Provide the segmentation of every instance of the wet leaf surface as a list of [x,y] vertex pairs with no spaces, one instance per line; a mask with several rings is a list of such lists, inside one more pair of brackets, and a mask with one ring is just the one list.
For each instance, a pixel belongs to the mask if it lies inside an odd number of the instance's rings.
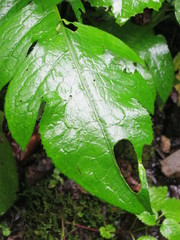
[[172,240],[176,240],[180,238],[180,224],[179,224],[175,221],[171,219],[165,219],[162,224],[160,228],[160,230],[163,236],[165,236],[167,239]]
[[124,0],[120,1],[108,0],[89,0],[89,2],[93,5],[91,6],[102,7],[111,7],[112,5],[112,12],[114,15],[118,23],[122,24],[128,20],[131,17],[139,13],[143,12],[144,8],[152,8],[156,10],[157,10],[160,8],[163,1],[164,0],[159,0],[155,1],[151,0],[146,0],[138,1],[134,2],[133,0],[128,1]]
[[[2,61],[7,60],[13,69],[16,73],[9,86],[6,97],[5,110],[9,128],[13,137],[24,151],[30,139],[42,103],[46,103],[42,118],[40,122],[40,133],[43,145],[49,157],[51,157],[56,166],[63,173],[77,182],[88,191],[113,204],[131,212],[140,213],[146,210],[151,212],[144,168],[141,162],[142,145],[151,143],[152,137],[151,121],[148,111],[152,113],[154,100],[150,89],[140,73],[147,70],[143,62],[134,51],[118,39],[107,33],[95,28],[77,23],[73,23],[77,30],[73,31],[66,27],[69,23],[60,19],[55,8],[44,10],[35,1],[22,7],[13,15],[10,9],[9,18],[1,24],[4,51],[6,56]],[[121,174],[115,161],[113,149],[115,144],[124,137],[133,144],[137,156],[141,183],[141,191],[137,194],[131,191]],[[14,34],[12,38],[13,42],[21,41],[21,46],[30,45],[25,60],[20,64],[17,60],[20,55],[16,45],[5,41],[8,34],[5,30],[5,26],[14,29],[13,24],[17,24],[16,32],[18,28],[21,34]],[[26,10],[28,21],[33,20],[28,30],[19,23],[19,19],[26,17]],[[49,30],[37,36],[40,27],[44,26],[48,22]],[[14,66],[12,58],[8,58],[12,50],[16,55]],[[32,45],[23,39],[29,39],[29,33],[34,41]],[[9,67],[1,71],[4,77]],[[57,19],[61,22],[56,25]],[[6,76],[5,81],[11,76]],[[94,35],[99,37],[94,39]],[[49,27],[49,18],[51,19]]]

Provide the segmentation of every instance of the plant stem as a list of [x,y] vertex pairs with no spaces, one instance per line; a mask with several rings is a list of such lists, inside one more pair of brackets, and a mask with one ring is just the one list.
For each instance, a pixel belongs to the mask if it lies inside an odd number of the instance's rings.
[[135,219],[129,230],[131,233],[131,231],[134,227],[137,221],[137,218],[135,218]]
[[133,232],[137,232],[145,229],[148,227],[141,227],[143,228],[139,228],[133,231]]
[[99,230],[94,228],[87,227],[79,224],[74,224],[70,222],[66,222],[68,223],[66,224],[73,225],[76,227],[84,229],[95,232],[99,232]]
[[132,240],[135,240],[135,238],[133,234],[129,231],[128,233],[131,235]]

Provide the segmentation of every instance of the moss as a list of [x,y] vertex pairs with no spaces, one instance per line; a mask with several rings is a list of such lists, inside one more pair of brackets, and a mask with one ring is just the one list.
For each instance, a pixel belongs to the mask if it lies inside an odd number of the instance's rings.
[[[98,230],[102,226],[109,224],[120,227],[120,220],[123,213],[121,210],[103,202],[96,198],[86,193],[82,193],[78,186],[71,181],[66,179],[64,185],[58,183],[54,188],[50,189],[48,188],[51,178],[47,178],[42,180],[34,186],[25,185],[23,192],[19,194],[19,199],[13,209],[5,215],[3,221],[8,224],[9,220],[7,216],[11,215],[16,216],[18,212],[19,217],[18,221],[14,221],[10,227],[12,233],[18,234],[24,240],[32,239],[36,240],[54,240],[63,239],[64,235],[69,237],[67,239],[89,239],[102,239],[98,232],[91,230],[92,229]],[[76,224],[91,228],[90,230],[81,228],[76,226]]]

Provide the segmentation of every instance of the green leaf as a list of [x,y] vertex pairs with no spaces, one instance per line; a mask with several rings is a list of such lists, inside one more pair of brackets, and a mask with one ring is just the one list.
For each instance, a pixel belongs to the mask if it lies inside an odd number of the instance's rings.
[[178,199],[173,198],[171,199],[167,199],[163,205],[161,209],[162,212],[166,218],[172,219],[177,222],[180,222],[180,200]]
[[[7,84],[7,83],[14,75],[17,69],[25,59],[29,49],[31,45],[43,37],[53,34],[52,32],[56,32],[56,28],[58,24],[59,20],[59,16],[56,8],[54,8],[44,11],[42,7],[33,1],[29,5],[28,2],[30,1],[22,0],[13,0],[9,1],[1,0],[0,3],[0,16],[4,16],[0,21],[0,37],[1,41],[0,48],[0,85],[0,89]],[[13,8],[9,8],[9,4],[11,6]],[[8,6],[6,7],[3,8],[3,6]],[[6,12],[6,15],[3,13]]]
[[[74,32],[65,27],[61,21],[57,28],[57,9],[51,9],[51,19],[46,19],[50,10],[46,12],[32,2],[8,18],[0,28],[0,34],[4,29],[3,25],[12,26],[15,20],[17,29],[21,28],[21,21],[17,21],[16,17],[26,14],[36,16],[33,9],[38,9],[38,17],[45,25],[51,21],[48,32],[43,32],[42,23],[38,21],[35,27],[29,27],[28,32],[37,42],[31,52],[26,57],[22,54],[21,64],[13,64],[14,58],[10,59],[13,51],[16,60],[21,58],[21,52],[15,51],[18,41],[29,48],[32,42],[23,43],[24,35],[11,34],[13,41],[7,41],[6,37],[4,53],[9,64],[12,62],[11,68],[12,74],[5,68],[1,69],[2,77],[7,73],[6,82],[12,78],[8,88],[5,104],[5,111],[8,125],[14,139],[25,149],[33,131],[41,105],[44,101],[46,104],[40,124],[40,131],[42,142],[47,153],[52,159],[55,165],[60,171],[80,184],[88,191],[104,200],[128,211],[139,214],[146,210],[152,213],[149,198],[145,173],[141,160],[142,149],[145,144],[150,144],[152,140],[151,120],[148,111],[153,113],[153,96],[147,83],[139,73],[143,66],[135,65],[144,63],[137,54],[121,41],[115,37],[98,29],[78,23],[73,23],[78,29]],[[121,174],[115,161],[113,149],[115,144],[122,139],[127,139],[133,143],[137,156],[142,190],[137,194],[131,191]],[[13,42],[17,43],[12,47]]]
[[16,165],[15,161],[13,157],[12,151],[7,140],[6,139],[2,131],[2,127],[3,115],[1,111],[0,114],[0,215],[3,215],[8,209],[16,199],[16,193],[18,185],[17,174],[16,169]]
[[49,8],[53,7],[63,1],[61,0],[32,0],[37,3],[39,2],[40,6],[41,4],[44,10]]
[[147,64],[153,77],[155,82],[156,90],[162,101],[165,103],[171,91],[173,85],[174,77],[174,67],[172,58],[165,39],[162,35],[155,36],[151,28],[147,26],[139,26],[129,22],[120,29],[119,33],[120,38],[138,54]]
[[138,240],[155,240],[157,239],[151,236],[143,236],[137,239]]
[[85,9],[81,1],[82,0],[75,0],[77,1],[72,0],[68,0],[71,4],[76,16],[77,20],[81,23],[82,23],[81,10],[84,14],[85,13]]
[[0,225],[0,230],[1,228],[2,234],[5,238],[6,237],[10,236],[11,232],[9,228],[9,227],[2,225]]
[[180,25],[180,1],[179,0],[175,0],[175,13],[177,20],[179,23]]
[[144,211],[146,212],[141,213],[143,214],[137,215],[137,218],[147,225],[150,226],[154,226],[156,224],[157,212],[154,212],[154,215],[150,214],[151,213]]
[[129,0],[130,1],[124,0],[119,1],[109,0],[89,0],[92,6],[99,7],[112,7],[112,13],[113,13],[115,17],[117,22],[122,24],[123,23],[127,21],[130,17],[134,16],[139,13],[142,13],[144,8],[151,8],[155,10],[157,10],[161,7],[162,3],[165,0],[155,0],[157,1],[151,0],[143,0],[139,1]]
[[168,191],[167,187],[152,187],[149,189],[151,204],[152,208],[156,210],[157,212],[160,211],[165,202],[166,202],[167,198]]
[[[122,27],[115,23],[113,17],[107,17],[107,14],[104,14],[102,22],[95,22],[95,26],[114,35],[122,40],[136,52],[146,63],[152,75],[150,77],[146,71],[141,73],[146,80],[152,91],[154,98],[156,97],[156,91],[158,96],[165,103],[169,95],[173,85],[174,77],[174,67],[172,58],[169,50],[166,41],[163,36],[159,35],[156,36],[153,32],[151,26],[139,26],[134,24],[130,22],[127,23]],[[155,82],[155,88],[153,87]]]
[[169,240],[176,240],[180,239],[180,224],[179,224],[175,221],[171,219],[165,219],[162,224],[160,228],[160,230],[161,234]]
[[108,225],[104,227],[100,227],[99,232],[100,230],[100,234],[103,238],[107,239],[111,239],[114,235],[116,229],[110,224],[108,224]]

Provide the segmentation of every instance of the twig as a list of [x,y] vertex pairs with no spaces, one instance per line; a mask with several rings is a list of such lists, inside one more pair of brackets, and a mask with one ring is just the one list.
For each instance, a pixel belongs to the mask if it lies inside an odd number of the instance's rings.
[[132,240],[136,240],[135,239],[134,235],[130,232],[128,232],[130,235],[132,239]]
[[131,231],[134,227],[137,221],[137,219],[136,217],[132,225],[131,226],[129,231],[131,232]]
[[76,227],[84,229],[95,232],[99,232],[99,230],[94,228],[87,227],[79,224],[74,224],[70,222],[66,222],[68,223],[66,224],[73,225]]
[[133,230],[133,233],[143,230],[146,230],[147,227],[143,227],[139,228],[135,230]]

